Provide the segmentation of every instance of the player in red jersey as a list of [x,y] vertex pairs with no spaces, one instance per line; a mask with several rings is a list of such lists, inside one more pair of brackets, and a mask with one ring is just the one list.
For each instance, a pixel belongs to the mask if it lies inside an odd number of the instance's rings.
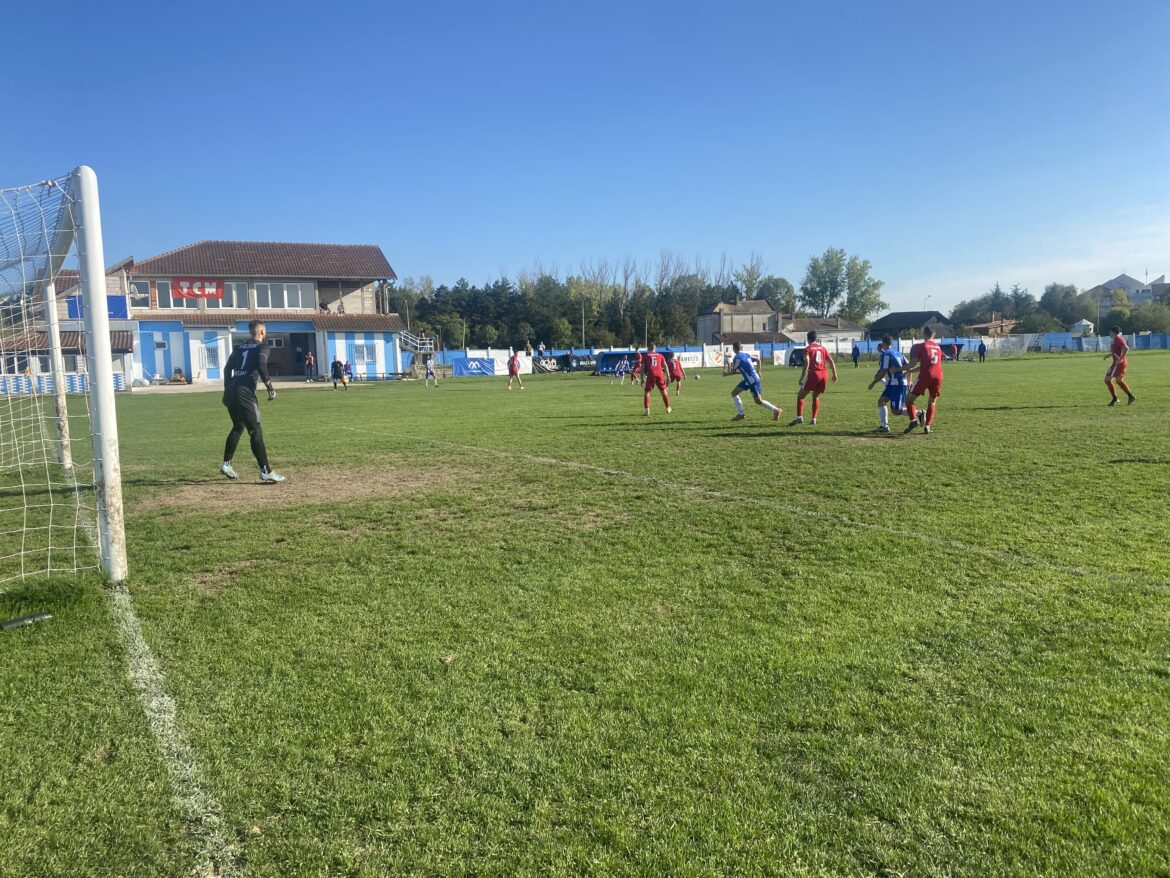
[[797,399],[797,415],[789,425],[803,424],[804,399],[809,393],[813,394],[811,425],[816,425],[820,409],[820,396],[827,388],[829,369],[832,374],[832,380],[835,384],[838,379],[837,369],[831,354],[818,342],[815,330],[810,330],[807,334],[808,344],[804,350],[804,366],[800,378],[800,389]]
[[668,362],[669,370],[669,383],[674,381],[675,385],[676,395],[681,394],[681,381],[685,379],[685,373],[679,356],[676,352]]
[[631,383],[639,389],[641,389],[641,383],[640,376],[643,370],[642,357],[644,356],[635,349],[633,360],[633,366],[630,373]]
[[[938,399],[940,395],[943,378],[942,364],[944,356],[940,346],[933,340],[934,332],[932,327],[926,326],[923,333],[923,341],[914,345],[911,349],[909,356],[910,366],[908,372],[917,371],[919,377],[907,397],[906,410],[911,422],[904,432],[909,433],[917,426],[922,426],[926,434],[931,432]],[[929,401],[925,414],[916,410],[915,400],[925,393],[929,395]]]
[[520,356],[518,352],[514,351],[507,362],[509,380],[507,389],[511,391],[514,378],[518,382],[520,391],[525,389],[519,372],[520,362]]
[[659,390],[668,414],[672,411],[667,388],[666,371],[667,367],[664,356],[657,352],[656,344],[651,343],[648,352],[641,356],[641,363],[642,371],[645,376],[644,385],[644,414],[649,417],[651,392],[655,387]]
[[1111,330],[1113,341],[1111,347],[1111,353],[1104,358],[1113,360],[1105,378],[1105,383],[1111,393],[1111,401],[1107,406],[1115,406],[1119,399],[1113,386],[1114,381],[1128,395],[1128,404],[1132,405],[1136,399],[1124,379],[1126,372],[1128,351],[1129,347],[1123,336],[1119,326],[1113,326]]

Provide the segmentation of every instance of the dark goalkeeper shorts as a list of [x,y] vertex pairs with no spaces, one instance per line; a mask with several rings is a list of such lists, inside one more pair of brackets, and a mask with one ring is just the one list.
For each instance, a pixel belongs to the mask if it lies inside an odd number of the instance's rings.
[[260,410],[254,390],[246,386],[235,386],[225,389],[222,401],[228,410],[234,427],[242,426],[250,430],[260,427]]

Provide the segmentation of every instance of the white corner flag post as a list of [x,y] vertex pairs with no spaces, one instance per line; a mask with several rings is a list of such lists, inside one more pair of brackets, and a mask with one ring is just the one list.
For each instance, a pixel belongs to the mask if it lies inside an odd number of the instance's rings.
[[104,257],[96,175],[90,167],[80,166],[70,176],[70,194],[76,210],[74,221],[82,291],[93,443],[98,535],[102,573],[111,581],[120,582],[126,580],[127,568],[123,506],[121,488],[119,451],[105,278]]

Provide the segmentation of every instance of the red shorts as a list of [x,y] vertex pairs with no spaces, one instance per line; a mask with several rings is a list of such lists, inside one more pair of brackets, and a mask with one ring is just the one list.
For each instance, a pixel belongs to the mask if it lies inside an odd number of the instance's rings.
[[806,381],[801,391],[802,394],[813,393],[821,393],[825,392],[827,385],[827,373],[811,373],[806,377]]
[[518,377],[519,375],[518,370],[513,369],[509,369],[508,372],[509,377]]
[[1107,380],[1119,379],[1124,377],[1126,373],[1126,363],[1124,362],[1113,364],[1107,373]]
[[665,390],[667,383],[663,375],[659,374],[650,374],[645,377],[644,389],[648,391],[656,388]]
[[911,391],[911,394],[916,397],[926,394],[932,397],[941,397],[941,392],[942,380],[941,376],[936,378],[924,376],[920,376]]

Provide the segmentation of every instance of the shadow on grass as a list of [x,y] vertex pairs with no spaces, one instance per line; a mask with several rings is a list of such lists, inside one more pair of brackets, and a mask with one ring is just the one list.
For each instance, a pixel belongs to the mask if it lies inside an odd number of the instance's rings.
[[1170,459],[1164,459],[1140,457],[1134,457],[1130,458],[1121,458],[1110,460],[1109,464],[1133,464],[1156,465],[1170,465]]

